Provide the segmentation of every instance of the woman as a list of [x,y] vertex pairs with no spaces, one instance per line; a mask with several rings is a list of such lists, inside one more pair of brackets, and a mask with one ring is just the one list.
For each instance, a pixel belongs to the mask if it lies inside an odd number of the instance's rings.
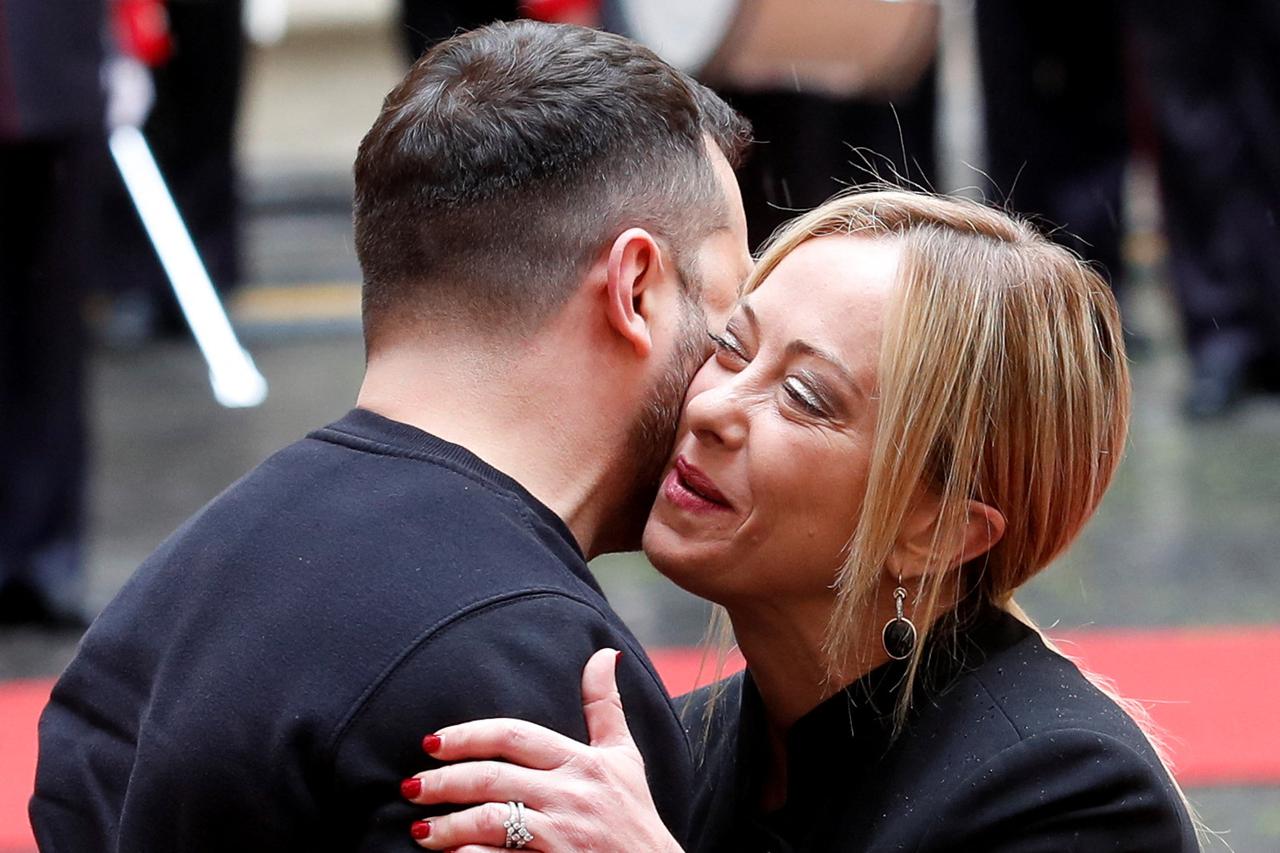
[[[766,250],[712,356],[691,386],[671,468],[648,521],[643,546],[655,566],[681,586],[722,606],[748,665],[745,674],[687,698],[687,712],[704,758],[694,850],[1198,850],[1191,816],[1158,754],[1130,716],[1042,638],[1013,600],[1013,593],[1068,546],[1097,507],[1123,452],[1131,402],[1119,316],[1109,289],[1091,269],[1017,220],[973,203],[901,192],[867,192],[839,198],[789,224]],[[653,811],[640,761],[625,732],[607,657],[596,656],[583,676],[592,747],[514,721],[486,721],[445,729],[427,744],[439,760],[502,758],[421,773],[421,803],[489,803],[415,826],[423,847],[520,846],[542,850],[679,850]]]

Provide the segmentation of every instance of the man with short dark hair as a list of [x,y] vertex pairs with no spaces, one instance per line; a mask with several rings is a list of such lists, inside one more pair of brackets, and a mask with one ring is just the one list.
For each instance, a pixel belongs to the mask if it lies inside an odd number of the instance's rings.
[[427,814],[400,797],[399,780],[424,766],[421,737],[451,722],[514,715],[585,738],[577,687],[583,662],[598,647],[622,648],[621,687],[644,753],[656,802],[678,838],[684,833],[692,770],[685,734],[647,657],[607,604],[584,562],[599,553],[634,548],[669,448],[685,387],[704,354],[707,323],[724,319],[749,266],[744,218],[731,166],[746,140],[746,127],[722,101],[636,44],[592,30],[518,22],[466,33],[435,47],[388,97],[356,160],[356,240],[365,279],[366,375],[355,411],[272,457],[191,519],[148,560],[90,631],[42,717],[33,823],[42,850],[410,850],[409,824]]

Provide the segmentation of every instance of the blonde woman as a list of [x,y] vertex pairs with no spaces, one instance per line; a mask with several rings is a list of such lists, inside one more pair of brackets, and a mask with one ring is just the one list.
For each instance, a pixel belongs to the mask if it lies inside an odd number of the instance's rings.
[[[1122,456],[1131,405],[1118,310],[1108,288],[1087,265],[1016,220],[971,202],[882,190],[839,197],[788,225],[765,251],[727,328],[714,334],[715,352],[690,387],[675,456],[648,522],[643,545],[654,565],[679,585],[722,606],[748,665],[745,673],[685,699],[706,782],[693,796],[700,822],[687,847],[701,851],[961,850],[1001,851],[1198,850],[1192,819],[1159,754],[1128,713],[1047,643],[1013,601],[1014,592],[1067,548],[1096,509]],[[427,740],[428,751],[447,766],[422,773],[418,804],[477,804],[415,825],[414,836],[429,849],[518,846],[541,851],[681,849],[657,817],[612,682],[613,656],[592,658],[584,674],[584,703],[594,742],[590,747],[519,721],[485,721],[447,728]]]

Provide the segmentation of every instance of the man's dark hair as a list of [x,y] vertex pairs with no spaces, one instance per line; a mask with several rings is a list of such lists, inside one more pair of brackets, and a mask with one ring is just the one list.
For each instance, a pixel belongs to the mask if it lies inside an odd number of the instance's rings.
[[610,239],[627,226],[646,227],[667,245],[687,286],[697,287],[689,256],[702,237],[727,224],[723,193],[705,148],[709,136],[735,167],[749,138],[749,125],[715,94],[637,44],[619,36],[585,28],[523,21],[495,24],[455,36],[431,49],[385,99],[382,111],[361,144],[355,165],[355,246],[364,274],[363,306],[366,346],[372,348],[382,329],[431,316],[528,333],[566,303],[585,268]]

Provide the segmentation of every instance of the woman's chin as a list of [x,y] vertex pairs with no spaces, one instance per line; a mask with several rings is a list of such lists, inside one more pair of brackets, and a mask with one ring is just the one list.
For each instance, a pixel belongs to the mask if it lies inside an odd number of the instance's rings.
[[678,561],[680,548],[676,536],[651,513],[643,530],[641,543],[643,551],[651,564],[665,575],[673,561]]
[[718,587],[723,578],[724,560],[719,559],[714,549],[685,540],[681,535],[651,515],[643,533],[642,546],[648,561],[666,578],[692,594],[714,602],[718,602]]

